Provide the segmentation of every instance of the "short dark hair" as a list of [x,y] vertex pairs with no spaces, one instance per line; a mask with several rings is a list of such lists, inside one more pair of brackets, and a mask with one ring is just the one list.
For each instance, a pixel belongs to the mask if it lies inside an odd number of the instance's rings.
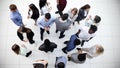
[[16,10],[17,8],[18,7],[14,4],[11,4],[9,7],[10,10]]
[[101,17],[97,15],[96,15],[94,19],[95,23],[99,23],[101,21]]
[[86,53],[82,53],[84,54],[79,54],[78,56],[78,60],[81,61],[85,61],[86,59]]
[[49,39],[45,39],[44,44],[45,46],[49,46],[50,44],[50,43]]
[[50,19],[51,18],[51,14],[50,13],[46,13],[45,16],[45,18]]
[[61,62],[57,64],[58,68],[65,68],[65,64],[62,62]]
[[62,20],[64,20],[68,19],[68,14],[66,13],[61,16]]
[[74,42],[75,45],[77,45],[81,44],[81,41],[79,39],[75,39]]
[[89,30],[92,30],[93,32],[93,33],[97,31],[97,26],[93,25],[91,25]]

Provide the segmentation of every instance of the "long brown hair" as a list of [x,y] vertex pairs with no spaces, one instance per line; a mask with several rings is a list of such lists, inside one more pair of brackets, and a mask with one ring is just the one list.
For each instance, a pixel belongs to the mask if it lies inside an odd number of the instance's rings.
[[83,10],[91,8],[89,4],[87,4],[82,7],[79,9],[83,9]]
[[15,44],[12,46],[12,49],[18,56],[20,49],[19,45]]
[[73,8],[71,11],[71,12],[74,11],[76,13],[73,15],[76,15],[78,11],[78,9],[77,8]]

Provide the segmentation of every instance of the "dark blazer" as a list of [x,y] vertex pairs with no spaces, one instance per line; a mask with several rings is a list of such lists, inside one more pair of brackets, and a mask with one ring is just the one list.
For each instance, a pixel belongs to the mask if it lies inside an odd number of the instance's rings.
[[[87,17],[83,15],[85,15],[85,11],[82,9],[80,9],[78,14],[78,18],[77,16],[76,21],[79,21]],[[88,16],[88,11],[87,14]]]
[[49,51],[53,52],[54,48],[57,48],[57,45],[55,43],[51,42],[49,46],[47,46],[43,44],[39,47],[39,51],[40,50],[47,52]]

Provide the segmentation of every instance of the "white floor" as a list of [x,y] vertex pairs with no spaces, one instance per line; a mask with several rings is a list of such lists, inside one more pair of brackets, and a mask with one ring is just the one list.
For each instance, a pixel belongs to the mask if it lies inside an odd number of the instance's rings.
[[[52,53],[46,53],[39,51],[38,52],[38,47],[44,42],[40,41],[40,36],[39,31],[40,31],[38,27],[34,26],[34,21],[30,19],[27,19],[28,4],[33,3],[39,8],[38,3],[39,0],[0,0],[0,41],[0,68],[33,68],[32,63],[34,60],[39,59],[44,59],[48,61],[49,63],[49,64],[48,68],[54,68],[55,58],[57,56],[67,56],[60,50],[66,45],[62,45],[64,41],[69,39],[69,38],[72,34],[76,33],[80,25],[71,26],[71,29],[65,32],[66,36],[62,39],[58,39],[59,34],[55,34],[55,23],[52,27],[50,31],[51,33],[49,36],[46,32],[44,35],[44,38],[48,38],[49,39],[57,44],[58,44],[58,48]],[[68,9],[75,7],[79,8],[83,5],[88,3],[89,4],[90,4],[92,8],[91,9],[89,15],[96,15],[96,14],[101,16],[102,20],[99,27],[98,28],[100,29],[98,29],[96,37],[87,43],[86,42],[84,47],[89,47],[95,44],[102,44],[105,50],[104,54],[100,56],[93,59],[87,59],[85,63],[83,64],[77,64],[70,62],[67,63],[67,67],[65,68],[120,68],[120,62],[119,57],[120,57],[119,53],[120,47],[119,43],[120,39],[120,33],[119,29],[120,23],[120,10],[119,6],[120,1],[118,0],[66,0],[68,1],[67,6],[64,11],[65,12],[67,12]],[[9,5],[13,3],[16,4],[19,10],[23,17],[23,22],[28,25],[26,26],[30,28],[35,32],[34,40],[35,38],[36,44],[38,46],[32,45],[28,44],[30,43],[25,43],[27,47],[33,51],[33,54],[28,58],[21,56],[16,55],[11,49],[11,46],[15,43],[21,43],[21,42],[18,37],[17,38],[16,32],[18,28],[10,19],[9,16],[10,12],[9,9]],[[56,0],[47,0],[51,2],[52,9],[51,13],[53,13],[57,10],[56,7]],[[74,52],[76,52],[76,50],[73,50],[73,51],[68,54],[70,54]],[[81,21],[81,23],[84,23],[84,21]],[[78,47],[80,47],[79,45]]]

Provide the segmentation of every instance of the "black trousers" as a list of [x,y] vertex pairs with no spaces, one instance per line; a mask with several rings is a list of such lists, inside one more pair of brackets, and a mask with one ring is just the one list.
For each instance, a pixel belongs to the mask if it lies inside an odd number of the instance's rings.
[[23,41],[23,34],[22,34],[19,32],[17,32],[17,37],[18,35],[19,39]]
[[[64,31],[60,31],[60,37],[62,37],[64,35],[65,29]],[[56,30],[56,34],[58,32],[57,28]]]
[[61,17],[63,14],[63,12],[61,11],[64,11],[60,9],[59,5],[57,5],[58,12]]
[[81,44],[81,48],[84,44],[85,40],[82,40]]
[[[29,40],[30,44],[32,44],[36,41],[33,40],[34,33],[33,32],[29,32],[28,34],[27,32],[27,39]],[[22,34],[19,32],[17,32],[17,35],[20,39],[21,40],[23,41],[24,37],[23,39],[23,34]]]
[[[43,34],[45,30],[46,29],[40,28],[40,30],[41,40],[43,40]],[[51,32],[47,31],[45,31],[49,34]]]
[[32,32],[28,33],[27,32],[27,37],[28,39],[31,44],[35,43],[35,41],[33,39],[34,33]]

